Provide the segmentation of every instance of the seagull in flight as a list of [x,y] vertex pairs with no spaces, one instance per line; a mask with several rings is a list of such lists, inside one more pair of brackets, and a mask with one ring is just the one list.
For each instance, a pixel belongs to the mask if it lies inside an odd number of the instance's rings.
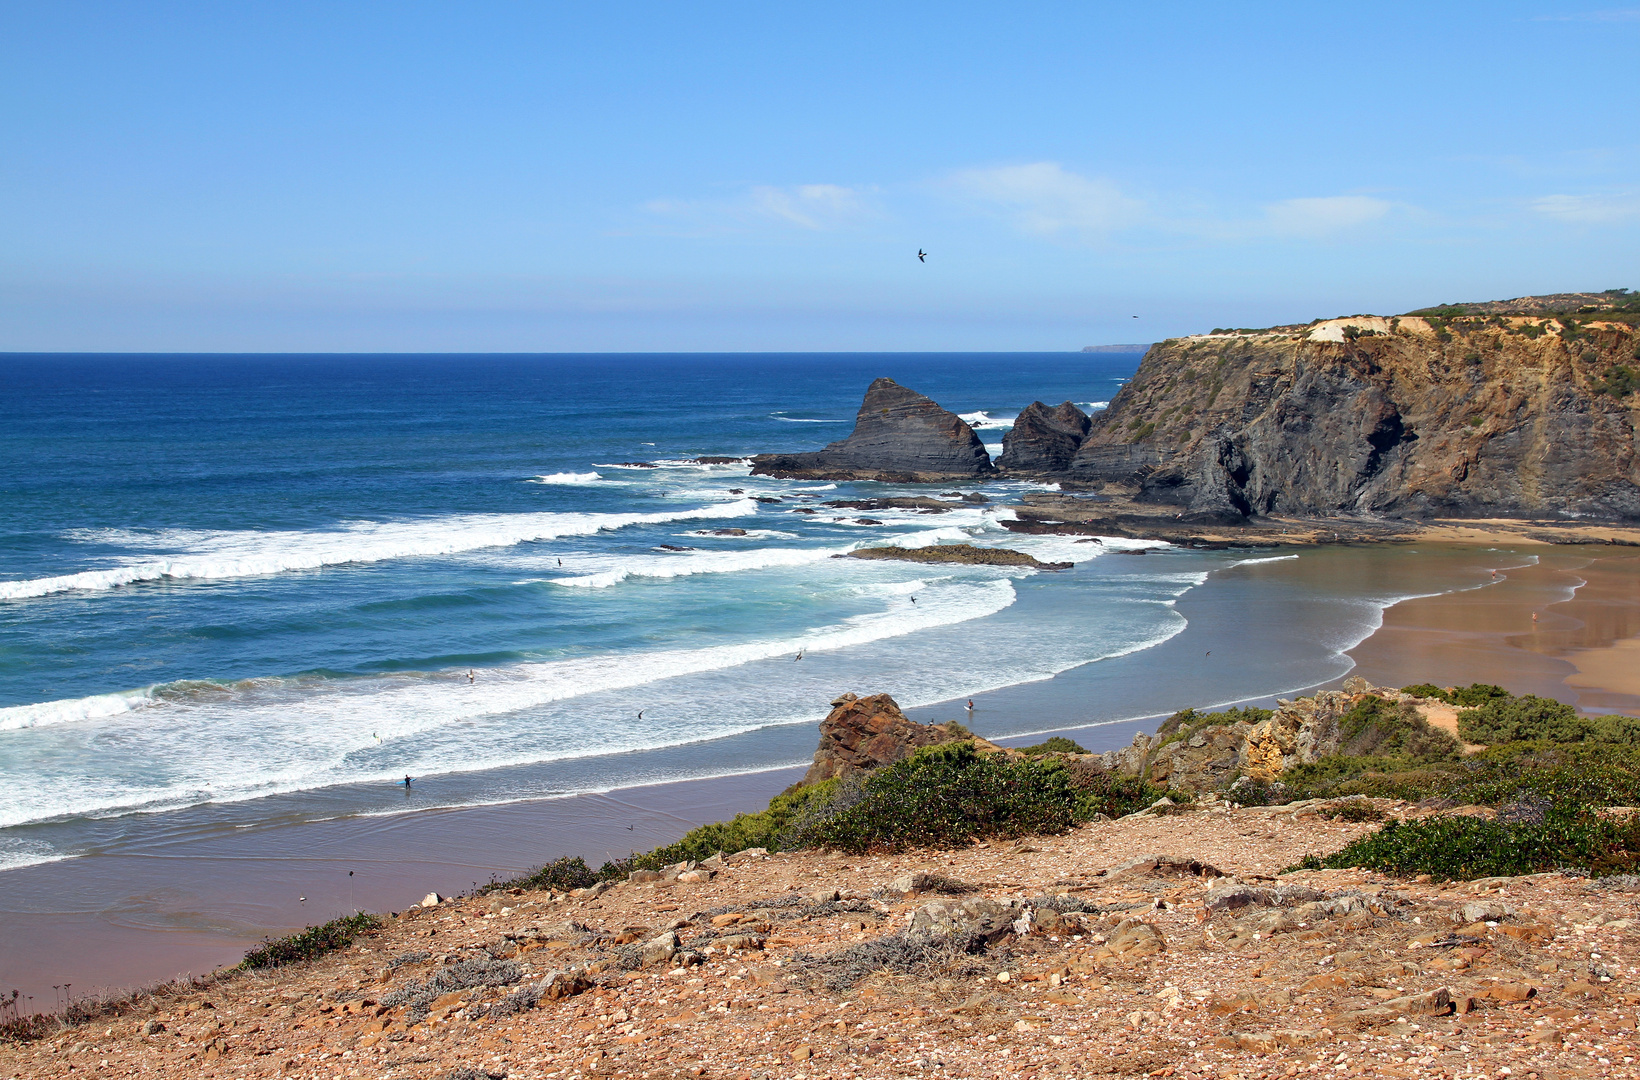
[[920,248],[918,252],[918,257],[920,262],[925,262],[925,252]]

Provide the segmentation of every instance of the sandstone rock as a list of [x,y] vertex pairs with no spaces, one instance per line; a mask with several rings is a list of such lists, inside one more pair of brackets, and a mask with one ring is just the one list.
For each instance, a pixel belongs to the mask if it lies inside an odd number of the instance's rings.
[[1089,417],[1068,400],[1053,410],[1038,400],[1021,412],[1010,429],[1003,437],[1003,453],[996,461],[997,469],[1018,473],[1062,473],[1069,467],[1091,424]]
[[912,872],[900,876],[892,880],[888,886],[890,890],[902,893],[920,892],[925,891],[937,883],[943,880],[940,876],[921,872]]
[[143,1022],[140,1028],[140,1034],[144,1036],[150,1036],[161,1033],[166,1032],[166,1025],[158,1020],[150,1019]]
[[1456,1009],[1456,1004],[1449,989],[1441,988],[1430,992],[1390,999],[1375,1007],[1343,1013],[1338,1018],[1339,1022],[1347,1026],[1352,1024],[1360,1027],[1377,1026],[1394,1022],[1401,1018],[1451,1015]]
[[635,870],[628,874],[627,882],[633,884],[642,884],[659,882],[665,880],[666,876],[663,872],[654,870]]
[[640,951],[640,963],[646,967],[666,963],[679,951],[680,941],[675,931],[669,930],[643,944]]
[[541,982],[539,989],[541,998],[556,1001],[580,994],[592,988],[592,982],[582,972],[555,972]]
[[1222,871],[1198,859],[1167,854],[1148,854],[1127,860],[1102,872],[1101,876],[1109,880],[1133,876],[1150,875],[1192,876],[1200,878],[1211,877],[1224,877]]
[[615,887],[613,882],[605,880],[598,882],[592,886],[571,891],[570,895],[578,899],[594,899],[602,895],[609,890]]
[[890,764],[910,755],[915,749],[952,741],[958,737],[944,726],[919,724],[906,718],[892,697],[884,693],[861,698],[849,692],[832,702],[833,710],[820,726],[820,741],[812,765],[798,786],[805,786]]
[[736,861],[768,857],[769,852],[766,848],[758,847],[747,848],[726,857],[728,861]]
[[703,884],[709,882],[714,874],[708,869],[697,869],[683,872],[677,875],[676,880],[681,884]]
[[736,935],[727,935],[712,942],[715,947],[724,951],[735,951],[759,949],[763,948],[764,939],[759,936],[747,934],[738,934]]
[[1096,955],[1101,958],[1134,959],[1167,951],[1165,939],[1159,930],[1151,924],[1137,920],[1125,919],[1120,923],[1103,948]]
[[812,886],[802,890],[798,893],[806,903],[813,905],[835,902],[840,898],[840,893],[834,886]]
[[435,907],[443,903],[445,898],[436,892],[430,892],[420,901],[420,906],[426,908]]
[[1014,926],[1026,909],[1016,901],[1006,903],[983,897],[972,897],[961,901],[951,900],[935,901],[921,906],[912,913],[910,929],[943,936],[961,933],[975,935],[990,943],[1000,941],[1016,932]]
[[973,565],[1027,566],[1035,569],[1064,570],[1075,566],[1072,562],[1044,563],[1027,554],[1006,548],[980,547],[964,543],[931,545],[918,548],[909,548],[894,546],[856,549],[847,553],[847,557],[868,560],[888,560],[930,564],[951,563]]
[[845,439],[812,453],[757,455],[753,460],[752,474],[817,479],[902,479],[916,481],[933,481],[990,475],[994,470],[984,446],[967,423],[929,399],[886,378],[878,378],[867,390],[852,433]]

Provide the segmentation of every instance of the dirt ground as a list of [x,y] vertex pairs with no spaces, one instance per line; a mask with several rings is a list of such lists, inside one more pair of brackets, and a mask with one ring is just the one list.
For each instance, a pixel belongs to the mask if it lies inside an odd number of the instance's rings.
[[[622,884],[594,897],[532,892],[457,899],[389,918],[387,928],[316,962],[231,977],[201,989],[137,999],[124,1014],[0,1051],[0,1076],[543,1078],[590,1076],[653,1077],[1291,1077],[1295,1076],[1504,1077],[1636,1076],[1640,894],[1561,874],[1450,884],[1395,880],[1359,871],[1278,872],[1309,852],[1331,852],[1375,825],[1329,820],[1327,807],[1233,808],[1218,804],[1197,811],[1092,824],[1060,836],[887,857],[800,853],[737,857],[666,881]],[[912,919],[962,918],[962,904],[986,914],[976,935],[903,937]]]

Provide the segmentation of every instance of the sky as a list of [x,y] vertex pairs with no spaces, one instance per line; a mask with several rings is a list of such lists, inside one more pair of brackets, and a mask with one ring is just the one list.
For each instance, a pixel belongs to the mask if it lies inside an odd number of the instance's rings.
[[1635,108],[1640,9],[1548,3],[676,3],[144,3],[0,0],[0,351],[606,351],[1051,350],[1543,292],[1640,287],[1640,129]]

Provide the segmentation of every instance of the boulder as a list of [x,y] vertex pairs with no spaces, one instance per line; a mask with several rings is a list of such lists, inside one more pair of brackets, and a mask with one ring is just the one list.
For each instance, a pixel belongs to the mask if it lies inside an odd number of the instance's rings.
[[868,388],[851,435],[816,452],[789,454],[764,454],[753,457],[753,475],[839,480],[868,479],[931,482],[987,476],[995,471],[983,444],[966,422],[924,396],[885,378],[876,379]]
[[1003,453],[995,463],[999,470],[1023,473],[1062,473],[1069,467],[1090,427],[1090,418],[1069,401],[1051,409],[1038,400],[1021,412],[1003,439]]
[[862,697],[848,692],[832,702],[833,710],[820,725],[820,742],[811,766],[798,787],[877,768],[903,759],[919,748],[953,741],[962,737],[942,725],[920,724],[907,719],[890,695],[881,694]]
[[679,952],[680,942],[676,931],[668,930],[643,944],[640,950],[640,961],[643,966],[647,967],[669,962]]

